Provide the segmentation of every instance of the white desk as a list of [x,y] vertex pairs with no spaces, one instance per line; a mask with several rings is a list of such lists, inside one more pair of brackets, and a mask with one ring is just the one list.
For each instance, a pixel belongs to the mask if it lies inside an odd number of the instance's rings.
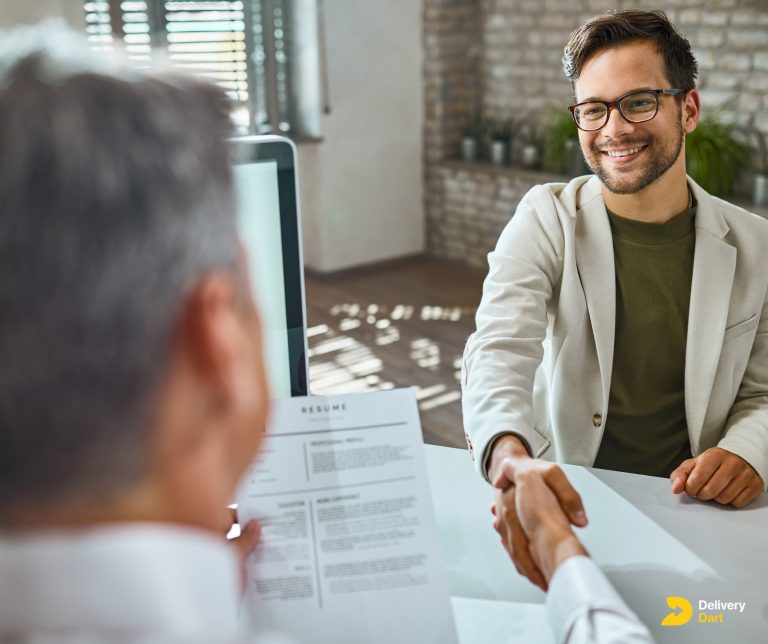
[[[663,479],[566,465],[562,468],[583,498],[590,525],[577,533],[589,552],[630,606],[649,628],[658,642],[752,644],[768,642],[768,546],[768,495],[764,495],[746,509],[739,510],[672,495],[667,479]],[[492,489],[474,472],[468,453],[462,450],[427,445],[426,452],[434,505],[451,594],[455,597],[462,644],[492,641],[490,630],[503,634],[494,640],[498,644],[517,642],[528,644],[551,641],[543,610],[544,594],[516,572],[491,524]],[[698,624],[698,600],[748,602],[743,614],[725,612],[723,624]],[[661,627],[660,622],[669,612],[665,597],[672,595],[685,596],[694,606],[693,620],[682,627]],[[489,632],[469,640],[469,623],[483,613],[487,616]],[[514,607],[507,604],[487,604],[480,609],[478,600],[515,602]]]

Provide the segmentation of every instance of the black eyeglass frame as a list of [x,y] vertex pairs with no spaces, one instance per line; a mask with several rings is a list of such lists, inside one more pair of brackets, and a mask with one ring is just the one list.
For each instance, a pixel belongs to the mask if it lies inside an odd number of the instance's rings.
[[[625,121],[633,124],[646,122],[652,120],[658,114],[659,106],[659,95],[669,95],[674,96],[687,91],[679,88],[671,89],[658,89],[654,90],[648,89],[638,90],[634,90],[625,94],[613,101],[590,100],[567,106],[578,129],[583,131],[592,132],[600,130],[607,124],[610,119],[611,110],[616,109]],[[656,99],[656,106],[652,115],[639,121],[630,119],[623,111],[621,107],[621,102],[630,96],[643,93],[648,94],[653,94]],[[579,106],[595,103],[605,105],[607,110],[604,122],[599,127],[587,129],[581,126],[578,121],[575,111]]]

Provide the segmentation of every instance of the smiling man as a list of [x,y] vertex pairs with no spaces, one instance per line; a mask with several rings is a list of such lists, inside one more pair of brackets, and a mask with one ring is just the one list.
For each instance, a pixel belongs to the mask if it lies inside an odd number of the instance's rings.
[[[563,57],[564,72],[573,85],[575,100],[569,108],[577,125],[582,151],[594,175],[533,188],[524,198],[489,257],[489,271],[477,317],[477,329],[466,345],[462,380],[465,429],[482,475],[498,485],[505,460],[537,458],[671,478],[672,492],[742,508],[763,492],[768,475],[768,311],[765,254],[768,243],[768,222],[708,194],[686,175],[685,137],[696,128],[701,104],[695,85],[697,66],[688,42],[661,12],[622,11],[596,17],[573,32]],[[546,583],[529,555],[526,540],[514,510],[514,486],[497,491],[497,527],[518,568],[540,587]],[[586,522],[578,496],[572,491],[559,499],[577,526]],[[553,464],[551,477],[561,476]]]

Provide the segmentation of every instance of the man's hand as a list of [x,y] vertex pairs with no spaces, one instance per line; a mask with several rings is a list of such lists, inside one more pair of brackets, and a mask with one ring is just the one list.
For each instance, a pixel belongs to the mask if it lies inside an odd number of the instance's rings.
[[511,558],[518,573],[524,576],[543,591],[547,590],[547,581],[533,557],[531,552],[530,543],[517,516],[516,503],[516,489],[513,485],[503,490],[496,490],[494,503],[491,507],[491,511],[494,516],[493,526],[500,536],[501,542]]
[[705,451],[698,456],[684,461],[670,476],[673,494],[681,494],[684,490],[687,495],[703,501],[714,500],[719,503],[739,508],[746,506],[763,492],[763,480],[745,460],[733,453],[718,447],[714,447]]
[[558,466],[551,463],[531,458],[520,440],[513,436],[504,436],[496,441],[493,447],[489,472],[490,479],[497,490],[492,512],[495,516],[494,527],[500,535],[502,543],[512,559],[517,571],[543,590],[547,589],[547,578],[534,559],[529,538],[519,518],[519,507],[528,503],[525,499],[517,500],[518,493],[514,478],[515,473],[524,472],[537,476],[547,487],[556,499],[560,514],[568,517],[569,521],[579,526],[583,526],[587,523],[580,497],[570,484],[562,471]]
[[[551,471],[541,467],[542,463],[531,459],[523,460],[506,459],[503,465],[503,474],[511,482],[515,490],[515,507],[519,523],[530,542],[529,551],[534,561],[544,576],[548,584],[558,567],[571,556],[587,554],[571,528],[571,518],[566,515],[562,503],[558,498],[546,478]],[[559,475],[574,495],[579,496],[570,486],[561,469],[557,468]],[[562,487],[562,481],[558,480],[556,487]]]

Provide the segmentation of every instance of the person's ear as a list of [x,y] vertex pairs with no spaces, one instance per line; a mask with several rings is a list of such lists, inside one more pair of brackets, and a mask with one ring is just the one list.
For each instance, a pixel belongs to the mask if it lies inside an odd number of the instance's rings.
[[694,89],[687,92],[683,100],[682,111],[683,129],[686,134],[693,132],[696,128],[701,112],[701,107],[700,96],[697,90]]
[[240,406],[253,394],[250,379],[245,368],[253,353],[252,338],[245,327],[238,305],[237,285],[233,277],[224,273],[212,273],[198,281],[187,297],[184,318],[183,340],[197,375],[207,384],[217,404],[228,406]]

